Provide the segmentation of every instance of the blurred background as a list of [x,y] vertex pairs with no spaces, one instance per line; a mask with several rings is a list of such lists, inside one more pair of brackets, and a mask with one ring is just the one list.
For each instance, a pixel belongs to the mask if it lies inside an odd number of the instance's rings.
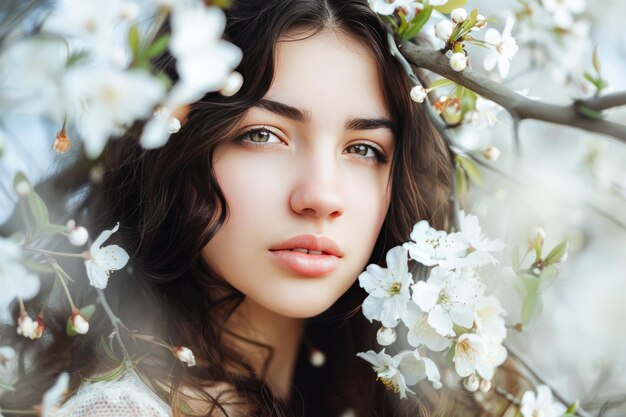
[[[487,235],[505,240],[508,246],[501,263],[510,263],[510,249],[515,245],[525,246],[534,227],[545,229],[546,249],[566,239],[570,244],[569,259],[560,268],[560,276],[545,293],[543,313],[527,332],[520,333],[510,330],[509,340],[539,368],[549,382],[569,399],[579,398],[590,413],[609,416],[626,415],[626,201],[626,143],[571,128],[524,120],[519,127],[519,147],[515,143],[512,121],[506,112],[493,109],[498,118],[494,126],[477,129],[471,125],[451,131],[455,145],[475,161],[483,178],[482,185],[473,183],[461,200],[463,206],[479,217]],[[583,76],[585,71],[593,72],[592,53],[597,44],[603,78],[609,83],[604,93],[626,90],[626,33],[623,29],[626,17],[626,2],[617,0],[586,0],[583,13],[574,13],[572,25],[565,29],[555,29],[554,15],[520,1],[469,0],[466,9],[479,8],[480,12],[492,20],[489,26],[502,30],[507,15],[517,17],[512,33],[521,49],[513,59],[509,76],[501,82],[517,91],[528,90],[527,96],[551,103],[569,104],[573,99],[593,96],[594,88]],[[0,225],[9,218],[16,200],[11,184],[14,173],[21,169],[34,183],[45,179],[75,157],[71,152],[60,156],[51,149],[52,140],[60,127],[16,115],[4,114],[6,138],[0,137],[4,155],[0,160]],[[493,285],[503,298],[509,325],[519,322],[520,301],[505,282],[494,280]],[[481,69],[485,50],[470,46],[471,66]],[[626,106],[606,112],[608,119],[626,123]],[[495,161],[487,160],[482,153],[489,147],[497,147],[502,155]],[[581,0],[551,0],[562,7]],[[500,81],[496,70],[489,75]],[[441,41],[434,39],[433,44],[440,46]]]

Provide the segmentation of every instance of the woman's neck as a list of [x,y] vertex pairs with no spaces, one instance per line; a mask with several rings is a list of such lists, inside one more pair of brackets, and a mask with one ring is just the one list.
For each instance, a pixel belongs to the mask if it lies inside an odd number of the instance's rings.
[[[286,317],[266,309],[248,298],[246,298],[227,322],[226,328],[237,335],[271,347],[274,351],[270,362],[265,364],[269,358],[266,349],[256,349],[252,344],[243,342],[235,337],[232,341],[243,356],[241,360],[253,368],[259,377],[263,379],[275,396],[280,399],[287,400],[291,392],[293,376],[304,327],[304,319]],[[266,365],[265,375],[262,374]]]

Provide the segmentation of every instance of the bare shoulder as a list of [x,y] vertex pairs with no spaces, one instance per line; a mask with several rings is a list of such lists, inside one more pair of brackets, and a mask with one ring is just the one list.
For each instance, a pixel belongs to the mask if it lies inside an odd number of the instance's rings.
[[52,415],[55,417],[144,417],[172,417],[171,407],[161,399],[133,373],[127,373],[118,379],[112,381],[94,382],[85,384]]

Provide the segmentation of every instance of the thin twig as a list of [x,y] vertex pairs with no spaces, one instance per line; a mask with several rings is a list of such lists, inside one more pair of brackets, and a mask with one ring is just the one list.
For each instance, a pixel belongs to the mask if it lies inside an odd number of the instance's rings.
[[587,99],[583,99],[577,100],[577,103],[593,110],[600,111],[622,106],[626,105],[626,91],[611,93]]
[[[508,343],[505,342],[505,346],[507,350],[511,355],[513,357],[524,366],[524,368],[541,384],[546,385],[550,387],[555,398],[559,400],[562,403],[567,406],[573,402],[566,400],[564,396],[551,385],[550,385],[536,367],[529,362],[519,351]],[[578,407],[574,414],[583,417],[592,417],[592,415],[580,407]]]
[[97,289],[99,299],[103,306],[103,307],[113,326],[115,331],[115,336],[118,343],[122,351],[124,358],[124,362],[127,369],[132,369],[133,363],[131,358],[121,338],[118,324],[122,321],[114,314],[109,305],[107,301],[104,293],[102,289]]

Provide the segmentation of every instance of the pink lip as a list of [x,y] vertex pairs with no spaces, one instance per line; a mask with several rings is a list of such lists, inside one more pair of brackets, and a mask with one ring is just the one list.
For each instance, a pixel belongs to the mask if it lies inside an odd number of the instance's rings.
[[[331,239],[322,236],[308,235],[298,235],[270,248],[270,253],[272,257],[281,267],[299,275],[310,277],[317,277],[325,275],[331,272],[337,268],[343,253],[338,244]],[[323,252],[320,254],[309,254],[290,250],[298,248]]]

